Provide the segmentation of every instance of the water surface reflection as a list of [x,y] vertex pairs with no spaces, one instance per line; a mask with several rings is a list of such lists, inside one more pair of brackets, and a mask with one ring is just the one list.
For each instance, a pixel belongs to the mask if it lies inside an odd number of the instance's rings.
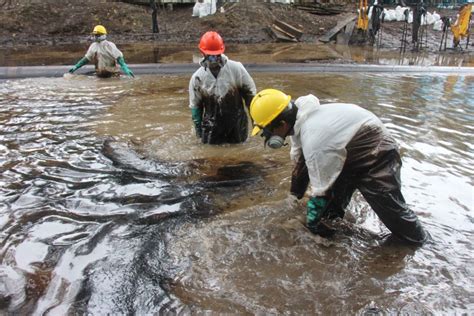
[[[0,236],[0,280],[0,309],[14,313],[63,314],[74,311],[94,314],[155,313],[159,311],[239,313],[357,314],[370,308],[392,313],[468,312],[473,310],[473,222],[472,213],[473,160],[474,76],[413,76],[374,74],[329,75],[323,74],[255,74],[257,88],[276,87],[296,96],[313,92],[324,102],[335,101],[358,103],[381,117],[400,143],[404,166],[402,172],[405,196],[435,240],[417,250],[383,237],[387,231],[360,196],[356,196],[337,235],[330,241],[310,234],[301,223],[304,207],[287,199],[291,166],[287,149],[276,151],[263,148],[261,138],[252,138],[242,145],[204,146],[195,138],[187,105],[187,76],[144,76],[134,80],[103,80],[87,77],[3,81],[0,87]],[[111,147],[103,146],[106,139]]]
[[[266,44],[226,44],[226,54],[233,59],[246,63],[348,63],[394,65],[439,66],[474,67],[474,55],[470,51],[460,52],[451,51],[438,53],[418,52],[408,52],[400,54],[399,50],[376,49],[372,47],[365,47],[340,45],[301,43],[284,44],[280,43],[270,43]],[[86,42],[81,44],[69,45],[60,45],[40,47],[24,47],[0,49],[0,66],[70,65],[72,65],[85,54],[90,43]],[[186,63],[197,62],[201,56],[197,48],[198,43],[187,44],[157,43],[150,42],[146,43],[117,44],[124,54],[128,64],[167,63]]]

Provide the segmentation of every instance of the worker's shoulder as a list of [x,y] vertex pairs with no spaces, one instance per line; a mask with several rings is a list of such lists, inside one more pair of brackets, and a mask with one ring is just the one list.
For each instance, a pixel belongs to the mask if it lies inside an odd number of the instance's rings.
[[198,68],[194,71],[193,76],[197,75],[201,73],[206,73],[206,68],[202,65],[200,65],[199,68]]
[[229,58],[228,58],[226,62],[226,63],[229,67],[238,68],[244,68],[243,64],[241,62],[233,60]]
[[101,42],[102,45],[107,46],[113,47],[115,48],[117,47],[115,43],[108,40],[105,40]]
[[208,74],[204,66],[201,65],[198,69],[196,69],[194,73],[192,75],[190,80],[193,81],[197,78],[195,77],[205,78]]
[[89,49],[98,47],[99,45],[99,43],[94,41],[95,42],[93,42],[89,45]]

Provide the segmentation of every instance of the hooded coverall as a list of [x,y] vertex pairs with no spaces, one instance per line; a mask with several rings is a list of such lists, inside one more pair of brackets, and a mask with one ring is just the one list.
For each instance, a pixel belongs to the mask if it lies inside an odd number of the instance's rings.
[[311,185],[311,197],[325,197],[328,202],[322,218],[344,217],[344,211],[356,189],[360,191],[368,203],[388,229],[396,236],[407,241],[420,244],[427,240],[427,235],[414,212],[406,204],[401,192],[400,169],[402,164],[396,142],[378,118],[372,113],[354,104],[334,103],[321,105],[314,95],[299,97],[295,102],[298,109],[293,135],[291,137],[291,156],[297,163],[293,172],[291,192],[298,197],[302,197],[309,181]]
[[242,143],[248,138],[248,117],[243,105],[249,106],[256,93],[256,87],[254,81],[241,63],[228,59],[225,55],[221,55],[223,64],[216,78],[206,66],[205,62],[201,60],[201,67],[192,75],[189,85],[189,108],[202,108],[202,122],[198,133],[203,143],[211,144],[234,143]]
[[115,44],[106,40],[101,41],[92,43],[89,48],[85,55],[85,56],[89,61],[94,62],[97,76],[102,77],[109,77],[119,74],[119,70],[116,62],[119,57],[123,57],[122,52],[117,48]]

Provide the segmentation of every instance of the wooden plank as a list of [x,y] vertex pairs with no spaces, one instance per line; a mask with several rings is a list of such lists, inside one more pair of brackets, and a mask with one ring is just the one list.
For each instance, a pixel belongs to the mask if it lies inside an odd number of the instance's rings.
[[350,36],[352,35],[356,22],[354,19],[353,21],[352,21],[346,25],[344,32]]
[[299,40],[303,34],[303,30],[289,24],[281,21],[275,20],[274,23],[274,25],[278,27],[284,31],[288,34],[292,35],[294,37]]
[[269,27],[268,29],[270,33],[270,34],[276,41],[281,42],[297,42],[297,41],[294,37],[290,37],[278,31],[274,28],[273,27]]
[[303,11],[313,14],[318,15],[335,15],[344,12],[344,8],[343,7],[338,5],[324,4],[307,4],[303,5],[296,5],[296,8]]
[[273,24],[272,27],[275,30],[280,33],[282,33],[286,36],[290,38],[295,39],[295,35],[294,37],[293,35],[289,33],[277,26],[278,25]]
[[338,21],[337,25],[327,32],[326,34],[319,38],[319,41],[324,42],[329,42],[338,32],[348,24],[357,18],[357,16],[351,14],[351,15],[344,18],[339,22]]

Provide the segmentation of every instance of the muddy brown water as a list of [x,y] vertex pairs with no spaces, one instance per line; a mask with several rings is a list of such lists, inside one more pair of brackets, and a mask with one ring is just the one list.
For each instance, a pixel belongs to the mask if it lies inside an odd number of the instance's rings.
[[313,235],[303,227],[304,201],[294,204],[288,197],[291,168],[288,146],[278,151],[263,148],[261,137],[251,138],[242,145],[202,146],[194,136],[187,99],[188,76],[140,76],[134,80],[120,79],[101,80],[85,76],[1,81],[0,86],[0,313],[44,315],[85,314],[131,314],[146,315],[156,313],[306,314],[337,315],[373,313],[394,314],[469,314],[474,311],[473,224],[473,162],[474,77],[453,75],[333,74],[286,74],[253,74],[259,89],[277,87],[295,96],[314,92],[323,102],[355,102],[376,113],[400,142],[403,162],[402,178],[405,197],[434,239],[419,249],[404,245],[385,237],[387,231],[360,195],[355,196],[336,235],[328,240]]
[[[252,44],[242,45],[230,44],[226,46],[226,53],[229,57],[244,63],[273,63],[277,62],[294,63],[306,62],[311,63],[323,62],[350,63],[365,63],[387,65],[447,66],[465,66],[474,67],[474,57],[472,46],[462,52],[448,51],[439,53],[421,52],[416,53],[408,51],[402,54],[398,49],[363,47],[340,45],[306,44],[302,43],[280,44],[270,43],[268,44]],[[39,46],[11,48],[0,48],[0,66],[60,65],[72,65],[84,56],[90,42],[85,41],[81,44],[71,45]],[[123,53],[128,64],[154,63],[187,63],[199,61],[200,55],[196,44],[186,44],[152,43],[116,44]]]

